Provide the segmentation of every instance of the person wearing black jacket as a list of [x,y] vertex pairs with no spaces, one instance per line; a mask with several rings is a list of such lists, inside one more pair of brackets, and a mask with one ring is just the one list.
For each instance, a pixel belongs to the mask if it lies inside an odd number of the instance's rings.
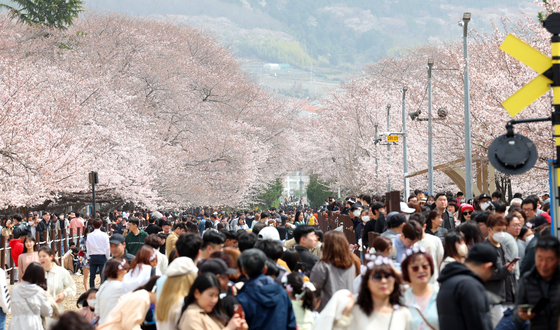
[[49,213],[44,213],[43,216],[43,220],[40,221],[36,226],[36,231],[39,232],[41,242],[45,242],[46,241],[46,237],[44,236],[44,232],[49,230],[49,228],[48,224],[50,221],[50,217],[51,217]]
[[301,262],[304,269],[304,273],[308,276],[312,269],[319,260],[317,256],[312,254],[309,250],[317,246],[318,238],[315,232],[315,227],[308,225],[299,225],[294,231],[293,235],[297,245],[295,249],[298,253],[301,259]]
[[370,204],[369,213],[369,220],[366,224],[364,230],[364,234],[362,239],[363,245],[369,247],[369,238],[368,233],[372,231],[377,233],[376,226],[378,219],[383,218],[382,214],[383,208],[384,210],[383,204],[375,202],[377,203]]
[[[523,275],[519,281],[517,300],[514,312],[514,319],[518,324],[530,319],[530,330],[550,330],[558,328],[558,324],[560,308],[560,243],[557,238],[548,236],[537,238],[535,250],[535,262],[531,270]],[[533,311],[529,314],[527,310],[518,308],[521,305],[529,305],[533,306]]]
[[474,245],[471,249],[464,264],[457,262],[450,263],[442,270],[438,280],[440,287],[437,299],[437,305],[440,330],[493,330],[492,324],[489,301],[484,284],[492,275],[498,258],[496,251],[490,245],[480,243]]
[[149,221],[148,219],[149,224],[145,230],[148,234],[149,235],[153,234],[157,234],[162,231],[162,228],[159,226],[155,224],[155,219],[150,218]]

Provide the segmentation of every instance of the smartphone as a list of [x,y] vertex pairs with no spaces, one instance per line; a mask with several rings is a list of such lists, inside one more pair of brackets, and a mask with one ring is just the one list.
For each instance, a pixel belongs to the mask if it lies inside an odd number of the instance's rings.
[[520,304],[522,305],[518,305],[518,309],[523,312],[530,314],[531,314],[531,310],[532,310],[534,306],[529,304]]
[[244,318],[243,317],[242,305],[240,304],[236,304],[234,305],[233,306],[233,313],[239,315],[240,318]]
[[518,257],[514,258],[511,262],[511,263],[515,263],[519,261],[520,259],[521,258]]

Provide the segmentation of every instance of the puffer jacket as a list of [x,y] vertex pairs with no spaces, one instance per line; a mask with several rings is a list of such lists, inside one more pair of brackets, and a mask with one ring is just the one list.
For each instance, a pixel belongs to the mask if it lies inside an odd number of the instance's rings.
[[23,282],[13,288],[12,293],[12,318],[9,325],[9,330],[43,330],[43,325],[41,317],[50,317],[53,312],[53,308],[47,299],[45,291],[37,285],[26,282]]
[[[552,278],[547,282],[541,276],[534,265],[531,270],[523,275],[519,282],[518,293],[516,305],[527,304],[536,306],[542,298],[547,302],[542,310],[538,311],[536,316],[530,320],[530,330],[542,330],[557,329],[559,316],[557,311],[560,309],[560,268],[556,270]],[[517,307],[514,311],[514,318],[516,322],[520,323],[524,321],[519,317]],[[548,290],[542,290],[548,284]]]

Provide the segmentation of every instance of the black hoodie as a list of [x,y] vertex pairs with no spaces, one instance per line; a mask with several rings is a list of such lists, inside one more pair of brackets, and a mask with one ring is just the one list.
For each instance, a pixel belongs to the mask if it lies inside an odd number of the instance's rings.
[[481,278],[464,265],[458,262],[452,262],[442,270],[438,279],[440,286],[437,303],[440,330],[493,330],[490,313],[490,307],[484,284]]

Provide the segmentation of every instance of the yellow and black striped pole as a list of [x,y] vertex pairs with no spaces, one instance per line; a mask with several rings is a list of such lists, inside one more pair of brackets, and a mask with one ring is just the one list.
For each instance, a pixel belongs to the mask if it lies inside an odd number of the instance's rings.
[[551,41],[552,73],[552,77],[548,77],[554,81],[551,84],[553,92],[553,102],[552,122],[554,134],[553,135],[555,141],[556,151],[556,162],[553,163],[554,168],[550,170],[555,172],[555,179],[551,178],[551,193],[552,197],[551,202],[552,216],[553,214],[552,227],[553,232],[558,238],[558,227],[559,223],[560,207],[558,199],[560,196],[560,172],[560,160],[557,158],[560,157],[560,13],[552,13],[543,21],[543,26],[552,34]]

